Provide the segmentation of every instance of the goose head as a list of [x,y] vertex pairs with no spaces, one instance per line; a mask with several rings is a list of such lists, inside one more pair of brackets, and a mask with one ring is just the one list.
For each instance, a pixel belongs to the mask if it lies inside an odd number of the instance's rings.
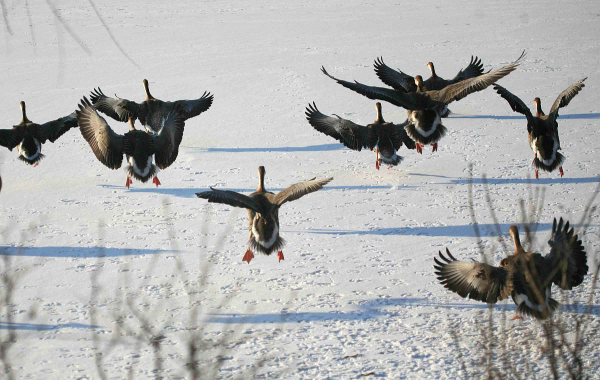
[[536,108],[536,116],[538,117],[544,115],[544,113],[542,110],[541,105],[541,101],[539,97],[537,97],[534,99],[534,103]]
[[422,91],[423,81],[423,79],[421,75],[416,75],[414,79],[415,79],[415,83],[417,87],[417,91],[420,92]]
[[149,88],[149,84],[147,79],[144,79],[143,82],[144,87],[146,94],[146,101],[155,99],[150,93]]
[[263,192],[265,191],[264,182],[264,177],[266,172],[264,166],[260,166],[258,167],[259,181],[259,185],[257,189],[257,192]]
[[383,119],[382,112],[381,102],[376,102],[375,107],[376,107],[377,117],[375,121],[375,123],[383,123],[386,121]]
[[20,102],[20,106],[22,113],[22,120],[20,124],[21,125],[23,125],[32,122],[27,118],[26,111],[26,105],[24,101],[22,101]]
[[435,72],[435,68],[433,63],[432,62],[428,62],[427,65],[431,73],[431,77],[433,78],[437,76]]

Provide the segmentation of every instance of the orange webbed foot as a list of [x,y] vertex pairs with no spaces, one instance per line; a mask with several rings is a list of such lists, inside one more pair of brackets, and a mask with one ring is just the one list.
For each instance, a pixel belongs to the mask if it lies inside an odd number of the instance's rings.
[[511,321],[514,320],[524,320],[524,318],[522,316],[516,315],[514,316],[510,319]]
[[284,256],[282,251],[279,251],[278,254],[278,262],[282,261],[283,259],[284,261]]
[[559,172],[562,178],[564,176],[564,172],[562,167],[563,166],[559,167]]
[[252,251],[248,248],[243,257],[243,262],[247,262],[249,265],[250,261],[254,258],[254,255]]
[[160,184],[161,186],[161,183],[158,178],[159,177],[154,177],[153,182],[156,186],[157,188]]
[[436,152],[438,148],[438,143],[433,143],[432,145],[433,149],[432,147],[432,152]]
[[127,177],[126,184],[126,186],[129,190],[131,183],[132,185],[132,181],[130,177]]

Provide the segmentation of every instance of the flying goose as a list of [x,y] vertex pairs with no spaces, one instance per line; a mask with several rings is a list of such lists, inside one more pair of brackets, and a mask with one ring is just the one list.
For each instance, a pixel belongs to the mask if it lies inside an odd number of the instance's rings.
[[267,191],[264,185],[265,167],[260,165],[258,169],[259,179],[259,184],[256,191],[247,196],[233,191],[211,189],[211,191],[196,193],[197,197],[206,199],[210,202],[227,204],[228,205],[247,209],[249,224],[249,235],[248,248],[243,257],[243,261],[250,263],[254,257],[253,250],[269,255],[277,249],[279,262],[284,259],[282,249],[285,243],[279,234],[279,220],[278,211],[283,204],[300,198],[305,195],[322,189],[324,185],[330,182],[334,178],[314,179],[292,185],[277,194]]
[[[427,80],[423,81],[423,91],[440,90],[452,84],[454,84],[466,79],[473,78],[483,74],[483,64],[479,58],[471,56],[470,64],[465,68],[459,71],[457,75],[452,80],[447,80],[437,76],[433,62],[428,62],[427,65],[432,75]],[[407,92],[416,92],[417,88],[414,77],[407,74],[399,70],[394,70],[385,64],[382,57],[378,57],[375,61],[374,68],[377,75],[383,83],[397,90]],[[441,113],[441,117],[447,117],[450,112],[446,105]]]
[[437,142],[446,134],[446,127],[441,124],[440,115],[445,105],[461,99],[474,92],[481,91],[516,69],[526,52],[523,52],[519,58],[514,62],[501,68],[448,86],[440,90],[434,90],[426,91],[423,87],[422,77],[418,76],[415,77],[416,92],[408,93],[404,91],[380,87],[364,85],[358,82],[350,82],[332,77],[323,66],[321,69],[323,73],[343,86],[361,94],[371,99],[377,99],[386,101],[407,110],[409,124],[404,127],[408,134],[416,143],[417,152],[421,153],[424,145],[432,143],[434,153],[437,149]]
[[396,153],[404,143],[409,149],[415,149],[415,143],[408,136],[404,128],[407,122],[398,125],[387,122],[383,119],[381,108],[381,103],[376,103],[377,118],[374,122],[366,126],[356,124],[349,120],[344,119],[334,114],[336,118],[322,114],[317,108],[315,103],[307,105],[305,113],[310,124],[318,131],[334,138],[342,143],[347,147],[354,150],[361,151],[364,147],[371,150],[376,149],[376,169],[380,169],[381,161],[389,167],[398,165],[403,158]]
[[[184,121],[174,112],[169,112],[165,117],[156,135],[145,131],[135,129],[133,117],[129,116],[130,130],[123,135],[115,133],[106,122],[104,118],[99,115],[88,99],[84,97],[76,113],[81,133],[92,149],[98,160],[107,167],[114,169],[121,167],[123,157],[125,153],[128,162],[126,188],[132,183],[131,176],[144,183],[154,176],[153,183],[157,186],[161,184],[157,177],[158,168],[165,169],[173,163],[178,154],[178,148],[181,141],[184,129]],[[151,163],[153,155],[156,165]]]
[[90,99],[95,108],[106,115],[118,121],[127,122],[130,116],[133,120],[139,120],[149,133],[158,133],[165,118],[172,113],[181,118],[184,122],[188,119],[196,116],[209,109],[213,101],[213,95],[205,91],[200,98],[193,100],[163,101],[155,98],[151,95],[147,79],[143,79],[143,84],[146,94],[146,99],[142,103],[138,103],[125,99],[116,97],[114,98],[105,96],[100,88],[94,89],[90,95]]
[[[551,238],[548,242],[551,248],[546,256],[533,252],[526,252],[520,244],[518,228],[514,225],[510,227],[510,234],[514,242],[514,253],[503,259],[498,267],[475,261],[469,262],[457,261],[446,248],[446,257],[439,251],[439,260],[435,257],[435,274],[444,287],[464,297],[492,304],[511,296],[516,305],[518,315],[532,316],[538,319],[547,319],[560,304],[550,296],[553,283],[566,291],[581,284],[588,271],[586,254],[582,242],[570,227],[569,222],[563,223],[562,217],[559,222],[554,219]],[[523,317],[515,316],[514,319]]]
[[20,160],[36,167],[44,156],[41,152],[42,144],[48,140],[54,142],[61,136],[70,129],[77,126],[77,122],[74,112],[67,116],[41,124],[37,124],[31,121],[27,118],[25,101],[21,101],[20,105],[22,113],[22,121],[11,129],[0,129],[0,145],[5,147],[12,151],[13,148],[17,147]]
[[539,97],[534,98],[534,102],[537,114],[533,115],[530,110],[521,99],[516,96],[503,87],[496,84],[494,88],[501,97],[507,100],[513,111],[520,113],[526,116],[527,122],[527,129],[530,147],[534,153],[534,158],[532,163],[535,168],[535,175],[537,180],[539,177],[539,169],[549,172],[553,171],[558,167],[561,178],[564,174],[562,164],[566,158],[557,151],[561,149],[558,131],[558,125],[557,121],[559,109],[568,105],[572,98],[576,96],[585,86],[583,82],[587,79],[587,77],[574,83],[560,94],[552,105],[549,115],[545,115],[541,107],[541,101]]

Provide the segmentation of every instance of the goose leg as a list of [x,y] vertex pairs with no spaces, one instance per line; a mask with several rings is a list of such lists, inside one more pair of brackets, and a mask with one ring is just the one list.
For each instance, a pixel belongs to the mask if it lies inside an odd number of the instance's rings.
[[509,320],[524,320],[524,318],[522,316],[516,315],[514,316]]
[[132,183],[132,181],[130,177],[128,175],[126,182],[126,186],[129,190],[129,188]]
[[33,166],[33,167],[37,167],[39,164],[39,162],[36,162]]
[[380,168],[379,151],[378,146],[376,149],[376,166],[375,166],[378,171]]
[[564,176],[564,172],[562,167],[563,166],[559,167],[559,171],[562,178]]
[[417,142],[416,145],[416,147],[417,153],[422,154],[422,152],[423,144],[421,144]]
[[243,262],[247,262],[249,265],[250,261],[254,258],[254,255],[252,251],[251,251],[249,247],[243,257]]
[[279,251],[278,254],[278,262],[282,261],[283,259],[284,261],[284,256],[282,251]]
[[438,147],[438,143],[436,142],[437,143],[433,143],[432,145],[433,149],[432,147],[432,152],[436,152]]
[[535,171],[535,175],[536,179],[539,179],[539,172],[537,168]]
[[159,177],[154,177],[153,182],[156,186],[157,188],[160,184],[161,186],[161,183],[158,178]]

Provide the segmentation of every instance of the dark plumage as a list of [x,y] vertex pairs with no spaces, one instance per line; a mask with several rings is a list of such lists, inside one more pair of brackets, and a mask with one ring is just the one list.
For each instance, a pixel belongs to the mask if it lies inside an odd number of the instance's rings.
[[511,296],[517,307],[517,314],[543,319],[548,318],[559,305],[551,296],[551,287],[553,283],[566,291],[581,284],[588,270],[586,253],[581,241],[570,226],[561,218],[559,222],[554,219],[551,238],[548,242],[551,248],[546,256],[532,252],[527,252],[521,247],[517,226],[511,226],[510,232],[515,248],[515,253],[503,259],[498,267],[476,261],[467,262],[457,261],[446,248],[446,256],[439,252],[439,259],[435,258],[434,268],[438,279],[444,287],[464,297],[492,304]]
[[338,79],[332,76],[322,66],[322,72],[343,86],[361,94],[371,99],[377,99],[386,101],[400,107],[407,109],[409,124],[413,126],[411,134],[409,125],[405,127],[410,136],[417,144],[417,151],[421,152],[422,146],[426,144],[433,144],[433,150],[437,150],[437,142],[445,133],[445,128],[441,123],[440,116],[445,106],[454,101],[460,100],[470,94],[484,89],[516,69],[524,55],[524,51],[519,58],[514,62],[499,69],[449,85],[440,90],[424,90],[421,76],[415,76],[416,92],[410,92],[374,86],[369,86],[356,82],[350,82]]
[[[422,91],[440,90],[450,85],[457,83],[466,79],[473,78],[483,74],[483,64],[479,58],[471,56],[471,60],[468,66],[457,74],[453,79],[449,80],[437,76],[433,62],[428,62],[428,66],[432,75],[427,80],[423,81]],[[383,83],[399,91],[412,92],[417,92],[417,86],[415,83],[415,78],[399,70],[392,69],[385,64],[382,57],[378,57],[375,61],[374,68],[377,75]],[[442,118],[448,116],[450,113],[446,105],[441,114]]]
[[278,251],[279,262],[283,259],[282,249],[285,241],[279,236],[279,223],[278,210],[283,204],[300,198],[305,195],[322,189],[324,185],[330,182],[334,178],[314,179],[292,185],[277,194],[267,191],[264,186],[265,169],[262,165],[258,169],[259,177],[259,185],[256,191],[247,196],[236,192],[223,190],[216,190],[211,187],[211,191],[196,193],[197,197],[206,199],[210,202],[227,204],[228,205],[247,209],[249,224],[249,247],[242,260],[249,263],[254,256],[252,249],[270,256],[273,251]]
[[398,125],[387,122],[382,118],[381,105],[378,101],[376,104],[377,116],[376,120],[372,123],[366,126],[359,125],[335,115],[335,118],[323,114],[319,111],[314,103],[307,106],[305,113],[310,124],[318,131],[334,138],[342,143],[347,147],[354,150],[361,151],[364,147],[371,150],[376,149],[377,156],[376,161],[376,168],[379,169],[380,161],[388,165],[395,166],[400,163],[403,158],[396,153],[404,143],[409,149],[415,149],[415,143],[408,136],[404,128],[407,122]]
[[155,134],[159,132],[162,122],[168,114],[173,114],[184,122],[188,119],[197,116],[201,113],[209,109],[213,101],[213,95],[208,92],[204,92],[200,98],[192,100],[164,101],[155,98],[150,94],[148,81],[144,78],[143,83],[146,94],[146,100],[140,104],[126,99],[115,97],[116,98],[107,97],[100,88],[94,89],[90,95],[90,99],[97,110],[118,121],[126,122],[130,116],[135,122],[136,118],[145,127],[148,132]]
[[52,121],[41,124],[34,123],[27,118],[25,102],[21,100],[20,105],[22,112],[22,121],[11,129],[0,129],[0,145],[5,147],[11,150],[17,146],[20,160],[31,165],[37,166],[38,162],[45,156],[41,153],[42,144],[47,141],[54,142],[70,129],[77,126],[77,121],[75,117],[75,112],[69,115]]
[[[136,130],[133,125],[133,119],[129,116],[130,130],[123,135],[115,133],[84,96],[76,113],[81,133],[92,149],[98,160],[111,169],[116,169],[120,167],[125,153],[129,165],[127,169],[128,175],[126,186],[130,187],[132,176],[143,183],[154,177],[153,181],[157,186],[161,183],[156,176],[158,168],[165,169],[174,162],[178,154],[178,148],[181,141],[184,129],[184,121],[174,112],[168,113],[161,124],[157,134],[149,133],[145,131]],[[156,165],[151,163],[153,155]]]
[[563,155],[557,151],[561,149],[559,140],[557,119],[559,116],[559,108],[566,106],[585,86],[583,82],[588,78],[577,81],[559,95],[553,104],[549,114],[545,115],[541,107],[541,100],[537,97],[533,100],[536,107],[536,112],[535,116],[520,98],[510,92],[505,88],[496,84],[494,88],[498,94],[508,102],[513,111],[520,113],[526,116],[527,120],[527,129],[530,147],[534,153],[533,165],[535,166],[535,174],[537,179],[539,176],[539,169],[549,172],[554,171],[558,166],[561,177],[564,175],[562,165],[565,159]]

